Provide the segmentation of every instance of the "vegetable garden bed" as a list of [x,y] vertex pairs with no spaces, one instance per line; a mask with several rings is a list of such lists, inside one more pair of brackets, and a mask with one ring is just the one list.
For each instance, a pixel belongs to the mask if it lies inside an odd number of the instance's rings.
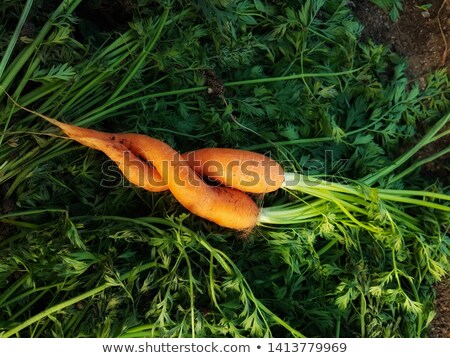
[[[282,4],[262,1],[114,1],[109,8],[123,11],[105,11],[104,2],[94,5],[78,0],[59,2],[29,1],[4,2],[1,6],[0,117],[0,180],[3,198],[0,219],[0,335],[7,337],[268,337],[427,337],[435,314],[433,284],[442,280],[449,270],[448,203],[448,174],[425,176],[422,167],[448,154],[448,146],[428,148],[448,137],[450,94],[448,74],[441,68],[416,81],[409,79],[407,61],[383,45],[361,38],[362,26],[346,1],[287,1]],[[219,226],[184,209],[169,192],[149,192],[123,178],[115,163],[102,153],[70,141],[34,113],[40,113],[66,123],[110,133],[141,133],[162,141],[183,154],[204,147],[237,148],[265,154],[281,164],[285,171],[309,179],[298,186],[251,197],[261,206],[278,210],[267,210],[264,224],[244,233]],[[29,114],[17,105],[36,111]]]

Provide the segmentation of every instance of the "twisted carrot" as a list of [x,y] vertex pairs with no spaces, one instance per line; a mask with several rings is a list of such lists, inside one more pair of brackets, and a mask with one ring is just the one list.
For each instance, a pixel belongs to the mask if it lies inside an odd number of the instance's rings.
[[[225,227],[241,230],[249,230],[256,225],[259,214],[259,208],[249,196],[236,188],[255,193],[263,193],[278,189],[284,181],[283,169],[275,162],[260,154],[232,149],[209,148],[182,155],[165,143],[154,138],[139,134],[107,133],[63,123],[59,121],[18,105],[22,108],[48,121],[62,130],[67,136],[88,147],[101,151],[115,161],[127,179],[132,183],[150,191],[163,191],[169,189],[175,197],[186,209],[199,216]],[[204,174],[230,187],[212,186],[205,183],[200,176]]]
[[233,188],[208,186],[190,166],[183,156],[165,143],[156,139],[140,134],[121,134],[118,139],[133,152],[137,153],[152,164],[159,173],[164,173],[163,177],[167,181],[169,189],[178,201],[187,209],[195,214],[225,227],[242,230],[252,229],[256,224],[259,213],[259,209],[253,200],[246,194]]

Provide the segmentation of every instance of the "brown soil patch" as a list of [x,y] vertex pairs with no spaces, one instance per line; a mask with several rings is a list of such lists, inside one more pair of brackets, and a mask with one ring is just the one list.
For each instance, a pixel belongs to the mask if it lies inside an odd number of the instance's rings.
[[450,281],[448,278],[447,281],[443,281],[436,285],[436,292],[437,296],[435,301],[436,317],[433,321],[430,328],[430,337],[437,338],[450,338]]
[[[450,74],[450,58],[449,54],[450,38],[450,0],[428,0],[424,1],[412,0],[404,0],[404,9],[398,21],[394,23],[385,12],[367,0],[355,2],[355,13],[364,25],[363,37],[372,38],[375,42],[389,45],[393,51],[408,58],[410,76],[414,78],[419,78],[440,67],[447,67]],[[426,10],[423,6],[428,4],[432,6]]]
[[[398,54],[407,58],[409,66],[409,76],[413,79],[417,79],[425,85],[425,76],[436,69],[445,67],[450,74],[450,0],[428,0],[424,1],[408,0],[403,1],[404,9],[396,23],[392,22],[387,14],[368,0],[353,2],[355,14],[364,25],[363,37],[371,39],[376,42],[385,44]],[[450,278],[436,285],[436,295],[435,308],[437,314],[430,327],[430,337],[445,337],[450,338]],[[445,156],[424,166],[423,170],[425,175],[432,176],[448,184],[450,156]],[[419,160],[450,146],[448,135],[426,147],[416,155],[416,159]]]

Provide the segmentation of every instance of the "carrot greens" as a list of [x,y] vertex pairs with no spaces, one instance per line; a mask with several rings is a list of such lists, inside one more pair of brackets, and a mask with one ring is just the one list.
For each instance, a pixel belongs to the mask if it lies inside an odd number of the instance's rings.
[[[0,337],[425,337],[434,315],[433,286],[449,272],[448,146],[443,146],[449,135],[450,88],[448,74],[442,69],[429,74],[421,83],[407,77],[407,62],[385,46],[361,39],[361,27],[347,1],[195,1],[146,0],[119,2],[71,0],[60,1],[26,0],[0,3],[0,197]],[[287,181],[282,189],[253,197],[260,207],[259,225],[249,233],[235,232],[189,213],[169,192],[150,192],[130,183],[104,154],[62,138],[59,130],[7,100],[7,92],[16,103],[65,123],[109,133],[138,133],[156,138],[183,154],[202,148],[231,148],[251,150],[269,156],[283,166]]]

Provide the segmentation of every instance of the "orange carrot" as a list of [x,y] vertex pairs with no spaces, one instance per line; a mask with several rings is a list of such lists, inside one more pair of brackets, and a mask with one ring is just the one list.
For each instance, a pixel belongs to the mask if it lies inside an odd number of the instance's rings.
[[132,151],[151,162],[156,169],[167,181],[169,189],[175,197],[186,209],[195,214],[225,227],[241,230],[247,230],[253,228],[256,224],[259,213],[259,209],[253,200],[246,194],[236,189],[224,187],[216,187],[207,185],[190,166],[189,162],[184,159],[182,155],[165,143],[156,139],[144,135],[131,133],[118,135],[122,143]]
[[[205,176],[226,186],[246,192],[255,193],[265,193],[274,191],[280,188],[285,179],[282,167],[275,161],[261,154],[243,150],[224,148],[206,148],[183,154],[183,158],[189,163],[190,167],[196,171],[199,175]],[[131,133],[129,134],[116,134],[116,139],[122,140],[128,138],[124,144],[131,152],[151,162],[151,157],[146,156],[142,148],[146,146],[146,136]]]
[[[259,214],[259,209],[253,200],[246,194],[241,191],[227,187],[217,187],[206,184],[190,166],[189,162],[179,153],[162,141],[141,134],[117,134],[101,132],[64,123],[20,106],[22,108],[48,121],[58,127],[69,137],[86,146],[103,152],[116,162],[121,170],[130,182],[153,191],[162,191],[168,188],[181,204],[192,213],[225,227],[241,230],[251,230],[256,225]],[[161,185],[156,185],[156,190],[150,182],[158,177]],[[153,165],[151,166],[139,158],[139,156]],[[224,157],[230,161],[231,153]],[[140,165],[130,165],[136,163]],[[219,175],[219,179],[223,177]]]
[[46,120],[52,124],[60,128],[67,136],[83,145],[96,150],[102,151],[115,162],[124,175],[131,183],[153,192],[160,192],[168,189],[167,184],[156,170],[149,163],[142,160],[131,150],[122,144],[120,134],[102,132],[90,129],[64,123],[24,107],[13,101],[17,106]]
[[227,186],[247,192],[256,193],[265,193],[274,191],[280,188],[285,179],[282,167],[275,161],[261,154],[243,150],[224,148],[204,148],[183,155],[194,170],[199,174],[206,176]]
[[[142,177],[139,168],[122,159],[129,155],[133,161],[144,163],[137,156],[141,157],[150,162],[156,170],[152,175],[156,173],[168,184],[155,187],[164,190],[168,188],[179,202],[192,213],[216,223],[221,226],[241,230],[249,230],[256,225],[259,213],[259,209],[253,200],[243,192],[230,188],[209,186],[199,177],[182,155],[165,143],[156,139],[140,134],[109,134],[108,139],[104,140],[104,133],[100,133],[99,138],[94,137],[96,131],[88,132],[84,129],[78,133],[75,126],[68,127],[64,125],[64,132],[80,143],[103,152],[116,162],[120,169],[131,182],[136,184],[136,179],[149,181],[154,179],[149,175]],[[138,184],[149,190],[155,191],[153,184],[148,187]]]
[[[191,167],[200,175],[205,176],[226,186],[246,192],[255,193],[265,193],[274,191],[280,188],[285,179],[282,167],[275,161],[261,154],[242,150],[226,148],[206,148],[187,153],[183,155]],[[38,116],[58,127],[69,137],[88,147],[102,151],[109,156],[114,156],[116,162],[122,171],[127,168],[124,174],[130,182],[152,192],[159,192],[169,189],[158,171],[148,163],[153,158],[145,156],[142,147],[146,147],[146,136],[135,134],[105,133],[64,123],[21,106],[10,98],[14,103],[21,108]],[[117,142],[121,145],[107,145],[108,141]],[[148,162],[140,161],[140,157]],[[119,156],[123,151],[123,157]]]
[[92,137],[78,137],[73,139],[86,146],[101,151],[114,161],[129,182],[146,190],[154,192],[160,192],[168,190],[168,186],[166,182],[152,166],[138,157],[128,148],[121,143],[114,140],[105,140]]
[[[155,174],[164,178],[164,185],[156,186],[157,189],[164,190],[168,188],[179,202],[192,213],[216,223],[221,226],[241,230],[247,230],[253,228],[256,224],[259,213],[259,209],[253,200],[243,192],[230,188],[209,186],[200,178],[181,155],[164,142],[141,134],[108,134],[87,129],[60,123],[55,123],[71,138],[86,146],[102,151],[117,163],[120,169],[132,183],[140,185],[149,190],[155,191],[153,185],[147,186],[135,182],[137,177],[139,181],[145,179],[147,184],[154,179]],[[156,171],[143,177],[137,166],[130,166],[124,159],[127,154],[132,157],[132,161],[144,163],[137,156],[144,158],[152,164]]]

